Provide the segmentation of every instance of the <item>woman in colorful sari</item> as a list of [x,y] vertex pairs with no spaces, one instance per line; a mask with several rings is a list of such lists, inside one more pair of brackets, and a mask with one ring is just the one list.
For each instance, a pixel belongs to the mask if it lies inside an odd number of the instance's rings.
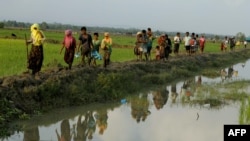
[[76,41],[75,39],[72,35],[72,31],[70,30],[66,30],[65,32],[65,36],[63,42],[63,46],[62,46],[60,54],[61,54],[62,51],[65,46],[65,48],[64,61],[69,65],[68,68],[71,69],[74,58],[74,56],[76,45]]
[[106,69],[107,64],[108,66],[110,62],[110,58],[112,51],[112,37],[111,39],[108,32],[105,32],[104,35],[104,39],[103,39],[101,44],[101,48],[103,51],[103,56],[104,64],[103,64]]
[[165,34],[164,34],[160,36],[158,40],[158,44],[160,48],[160,59],[163,60],[165,59],[165,55],[166,41]]
[[34,75],[40,71],[41,69],[44,57],[43,52],[43,43],[45,39],[45,35],[43,33],[40,29],[39,25],[35,23],[35,24],[32,25],[30,31],[31,29],[31,39],[27,41],[26,42],[27,46],[28,44],[32,44],[31,50],[28,57],[28,69],[30,69],[32,70],[32,74]]
[[99,49],[101,45],[101,41],[98,39],[99,35],[98,33],[94,33],[94,38],[92,42],[93,42],[93,48],[91,52],[91,57],[93,60],[93,65],[96,66],[96,59],[101,60],[102,58],[100,54],[99,53]]
[[136,55],[137,59],[137,61],[142,60],[142,50],[141,45],[142,47],[141,43],[142,44],[141,42],[142,38],[142,33],[141,32],[137,32],[135,45],[134,50],[134,54]]

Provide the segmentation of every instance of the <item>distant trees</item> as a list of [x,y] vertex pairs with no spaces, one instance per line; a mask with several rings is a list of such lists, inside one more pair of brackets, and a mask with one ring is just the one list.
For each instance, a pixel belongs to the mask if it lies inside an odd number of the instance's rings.
[[[116,34],[120,34],[133,35],[142,30],[143,29],[133,28],[126,28],[128,29],[123,28],[105,27],[93,26],[81,25],[83,26],[87,26],[89,32],[93,33],[94,32],[100,32],[98,33],[108,32]],[[39,23],[42,30],[48,30],[46,29],[62,31],[67,29],[71,29],[74,31],[80,31],[81,26],[77,26],[75,25],[58,23],[56,22],[52,23],[48,23],[44,21],[40,23]],[[14,28],[12,27],[19,28],[30,28],[30,26],[34,23],[22,22],[18,22],[14,20],[10,20],[6,21],[0,21],[0,28]],[[224,39],[224,36],[226,35],[222,35],[208,34],[203,33],[199,35],[205,35],[206,39],[210,39],[215,42],[221,40],[219,39]],[[152,29],[156,37],[162,34],[168,34],[169,37],[174,37],[176,34],[176,32],[171,32],[161,31],[156,29]],[[241,42],[245,40],[246,38],[245,34],[241,32],[240,32],[236,34],[236,39]],[[181,32],[181,37],[184,37],[185,35],[184,31],[182,34]]]
[[29,28],[31,24],[32,23],[26,23],[22,22],[12,21],[8,20],[10,21],[5,21],[1,22],[4,23],[4,27],[14,27],[25,28]]
[[4,28],[4,23],[2,22],[0,22],[0,28]]
[[240,32],[239,31],[236,35],[236,37],[235,37],[237,41],[238,41],[242,42],[246,40],[246,37],[244,33]]
[[45,22],[43,22],[40,24],[40,28],[43,30],[49,29],[49,25]]
[[220,37],[221,36],[215,35],[214,39],[215,39],[216,42],[219,41]]

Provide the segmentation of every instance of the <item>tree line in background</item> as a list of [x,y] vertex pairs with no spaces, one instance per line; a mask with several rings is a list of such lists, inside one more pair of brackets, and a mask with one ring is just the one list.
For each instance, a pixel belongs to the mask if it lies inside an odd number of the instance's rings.
[[[123,28],[104,27],[93,26],[89,26],[88,29],[89,32],[95,32],[97,31],[101,33],[104,32],[109,32],[114,34],[133,35],[142,29],[130,28],[127,29]],[[69,24],[53,23],[52,23],[43,22],[39,23],[42,30],[60,30],[71,29],[74,31],[78,31],[81,27],[82,26],[78,26]],[[29,27],[33,24],[32,23],[26,22],[21,22],[9,20],[7,21],[0,21],[0,28],[31,28]],[[223,40],[225,36],[231,37],[235,35],[219,35],[203,33],[199,33],[205,35],[207,39],[211,40],[215,42]],[[168,32],[156,30],[155,29],[154,34],[157,36],[166,33],[171,37],[175,36],[176,34],[176,32]],[[236,40],[242,42],[246,40],[246,37],[244,33],[240,32],[238,32],[235,36]],[[186,34],[184,33],[180,33],[184,36]],[[191,32],[193,31],[188,31]]]

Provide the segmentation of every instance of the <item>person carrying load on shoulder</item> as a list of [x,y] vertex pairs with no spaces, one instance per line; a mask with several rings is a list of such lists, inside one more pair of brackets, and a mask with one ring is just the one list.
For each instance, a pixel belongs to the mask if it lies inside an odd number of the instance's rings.
[[68,65],[68,69],[71,69],[73,63],[74,57],[76,46],[76,39],[72,36],[72,32],[70,29],[65,31],[65,36],[63,41],[63,45],[60,52],[60,55],[62,51],[65,47],[64,60]]
[[27,40],[26,43],[27,45],[32,44],[32,46],[30,52],[28,56],[28,69],[30,69],[32,70],[32,74],[34,75],[40,71],[41,69],[44,57],[43,48],[43,44],[45,39],[45,35],[44,34],[40,29],[39,25],[36,23],[32,25],[30,29],[31,31],[31,36],[30,40]]
[[110,58],[112,51],[112,38],[110,38],[110,36],[108,32],[105,32],[104,35],[104,40],[103,38],[101,44],[101,48],[103,51],[103,57],[104,63],[103,65],[106,69],[106,66],[110,64]]

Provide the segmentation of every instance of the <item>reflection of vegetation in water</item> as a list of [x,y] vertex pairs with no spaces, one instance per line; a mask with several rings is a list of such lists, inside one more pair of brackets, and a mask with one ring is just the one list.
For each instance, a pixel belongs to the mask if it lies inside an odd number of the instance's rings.
[[195,83],[191,80],[186,80],[188,81],[185,81],[182,87],[181,94],[182,94],[181,101],[183,105],[188,105],[186,104],[193,105],[200,105],[209,104],[210,107],[219,107],[223,105],[223,104],[227,104],[227,102],[232,101],[242,100],[248,97],[246,89],[249,85],[250,84],[246,82],[248,81],[240,81],[222,84],[204,84],[197,86],[197,83]]
[[[23,141],[39,141],[40,139],[39,134],[39,130],[37,126],[35,127],[28,128],[24,130],[24,137]],[[67,141],[66,139],[65,141]]]
[[217,70],[211,69],[207,69],[203,71],[202,70],[202,75],[207,77],[210,78],[215,78],[220,76],[220,74]]
[[249,96],[247,100],[242,100],[240,109],[239,122],[241,124],[250,124],[250,98]]

